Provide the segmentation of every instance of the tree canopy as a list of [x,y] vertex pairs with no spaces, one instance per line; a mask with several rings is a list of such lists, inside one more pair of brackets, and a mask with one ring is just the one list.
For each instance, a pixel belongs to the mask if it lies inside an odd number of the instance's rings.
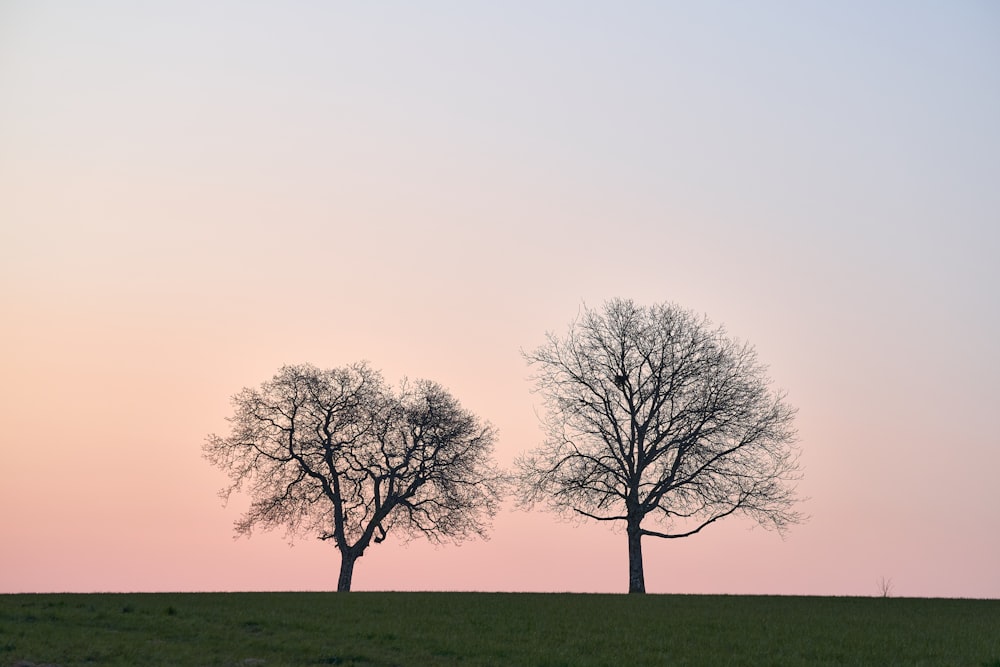
[[347,367],[322,370],[310,365],[283,366],[273,378],[256,388],[246,388],[233,397],[234,413],[229,436],[210,435],[203,447],[207,460],[228,472],[232,483],[221,492],[224,497],[240,490],[250,494],[251,507],[236,523],[237,533],[249,535],[255,527],[268,529],[283,527],[291,534],[311,534],[334,543],[342,556],[338,590],[349,590],[355,562],[371,544],[381,542],[391,533],[407,538],[421,536],[436,542],[457,542],[473,536],[486,537],[490,522],[500,505],[505,477],[491,459],[496,436],[494,428],[463,408],[447,390],[432,381],[404,382],[397,391],[389,387],[378,372],[361,362]]
[[546,343],[524,356],[535,372],[533,379],[545,402],[545,442],[517,461],[526,507],[540,502],[554,510],[599,521],[624,523],[629,537],[629,592],[645,592],[641,537],[678,538],[696,534],[714,522],[731,515],[744,515],[764,526],[782,531],[803,518],[795,509],[794,483],[799,477],[793,410],[782,394],[771,391],[766,371],[751,345],[733,339],[706,319],[670,303],[644,307],[627,300],[612,300],[599,309],[586,309],[563,336],[548,334]]

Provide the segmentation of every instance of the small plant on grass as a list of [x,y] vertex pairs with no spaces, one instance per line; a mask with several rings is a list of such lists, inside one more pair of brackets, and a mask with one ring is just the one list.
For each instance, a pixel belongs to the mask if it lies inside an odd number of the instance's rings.
[[880,577],[877,583],[878,592],[878,596],[884,598],[888,598],[892,596],[893,590],[893,583],[891,578]]

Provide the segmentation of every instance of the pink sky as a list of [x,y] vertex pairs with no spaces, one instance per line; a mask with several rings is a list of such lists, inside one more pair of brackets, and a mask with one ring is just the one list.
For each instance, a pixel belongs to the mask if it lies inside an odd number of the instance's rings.
[[[643,542],[649,592],[873,595],[882,576],[903,596],[1000,597],[1000,437],[995,426],[1000,370],[1000,187],[1000,11],[987,3],[866,3],[673,6],[547,3],[326,8],[306,3],[270,7],[198,3],[12,2],[0,6],[0,531],[0,591],[332,590],[340,561],[332,546],[304,536],[292,548],[280,533],[232,539],[245,497],[223,508],[216,494],[226,478],[200,458],[205,435],[225,431],[231,394],[267,379],[283,364],[306,362],[330,368],[366,358],[392,381],[408,376],[435,379],[501,432],[497,458],[506,464],[542,437],[520,349],[538,346],[547,330],[562,331],[580,308],[618,295],[645,303],[672,301],[708,315],[754,345],[798,413],[809,521],[783,539],[736,519],[686,540]],[[626,536],[601,525],[561,523],[550,514],[509,510],[497,517],[491,540],[441,548],[392,540],[372,547],[355,569],[355,590],[626,591]]]

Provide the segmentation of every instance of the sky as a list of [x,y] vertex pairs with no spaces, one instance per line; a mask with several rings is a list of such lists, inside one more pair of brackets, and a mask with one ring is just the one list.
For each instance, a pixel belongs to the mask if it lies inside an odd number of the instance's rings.
[[[201,457],[209,433],[226,434],[232,394],[267,380],[284,364],[311,363],[326,369],[366,359],[393,383],[405,377],[434,379],[500,432],[496,458],[505,465],[540,442],[539,399],[521,354],[566,328],[581,309],[618,296],[649,304],[671,301],[699,313],[755,346],[775,385],[797,409],[805,522],[782,537],[734,518],[688,539],[643,541],[647,590],[656,593],[875,595],[884,576],[899,596],[1000,597],[1000,437],[996,428],[1000,350],[1000,6],[993,2],[534,2],[318,3],[0,0],[0,592],[334,590],[340,558],[331,544],[272,531],[234,540],[232,525],[249,501],[218,499],[227,477]],[[440,547],[392,538],[371,547],[355,568],[354,590],[627,591],[627,544],[623,531],[510,507],[496,516],[490,540]]]

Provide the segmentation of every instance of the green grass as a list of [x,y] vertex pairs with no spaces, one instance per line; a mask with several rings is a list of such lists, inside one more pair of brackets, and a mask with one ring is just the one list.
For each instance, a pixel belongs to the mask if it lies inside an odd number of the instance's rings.
[[1000,667],[1000,600],[711,596],[436,593],[206,593],[202,594],[75,594],[0,595],[0,666],[33,663],[65,667],[103,665],[281,666],[338,665],[499,665],[507,666],[670,665],[967,665],[978,667]]

